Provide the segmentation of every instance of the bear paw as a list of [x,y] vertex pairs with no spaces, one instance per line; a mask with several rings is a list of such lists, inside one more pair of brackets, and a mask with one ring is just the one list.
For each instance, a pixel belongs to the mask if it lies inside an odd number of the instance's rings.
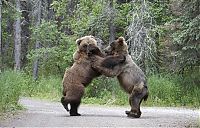
[[70,116],[81,116],[81,114],[77,113],[70,113]]
[[125,113],[126,113],[128,117],[133,118],[139,118],[141,116],[141,112],[137,113],[130,111],[125,111]]

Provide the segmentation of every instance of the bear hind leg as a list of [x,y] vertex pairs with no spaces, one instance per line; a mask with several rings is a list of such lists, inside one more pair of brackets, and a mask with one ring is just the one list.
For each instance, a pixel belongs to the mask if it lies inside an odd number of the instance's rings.
[[129,117],[133,117],[138,118],[141,116],[140,105],[142,101],[143,100],[147,100],[148,96],[148,88],[145,86],[144,86],[141,88],[137,87],[133,89],[133,90],[130,97],[129,98],[129,102],[131,106],[131,111],[126,111],[126,113]]
[[70,112],[70,116],[80,116],[82,115],[78,113],[78,108],[81,102],[79,101],[74,101],[70,103],[71,107]]

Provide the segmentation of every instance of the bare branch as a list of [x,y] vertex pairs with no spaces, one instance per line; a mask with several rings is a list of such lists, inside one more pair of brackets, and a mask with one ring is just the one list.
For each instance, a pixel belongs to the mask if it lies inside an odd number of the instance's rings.
[[[132,3],[135,8],[130,12],[132,16],[132,20],[130,24],[127,29],[127,42],[129,46],[129,51],[134,60],[138,63],[144,65],[142,66],[147,68],[149,64],[151,65],[155,62],[156,44],[154,40],[151,36],[150,34],[154,28],[155,27],[154,23],[155,23],[153,19],[149,10],[149,6],[146,0],[133,0]],[[144,70],[148,70],[150,69],[145,69],[144,67]]]

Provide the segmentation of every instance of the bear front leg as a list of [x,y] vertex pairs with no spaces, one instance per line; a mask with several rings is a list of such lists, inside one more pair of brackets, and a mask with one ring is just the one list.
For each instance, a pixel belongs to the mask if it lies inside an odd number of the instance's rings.
[[74,101],[70,103],[71,107],[70,112],[70,116],[80,116],[82,115],[78,113],[78,108],[80,104],[80,101]]
[[125,62],[126,61],[126,57],[123,55],[116,55],[114,56],[109,56],[105,57],[101,63],[101,66],[105,68],[112,69],[116,66],[120,64]]
[[109,77],[114,77],[119,75],[122,71],[122,67],[121,66],[117,66],[113,68],[109,69],[111,68],[106,68],[99,65],[94,65],[96,64],[92,65],[92,67],[103,75]]
[[124,63],[126,59],[125,56],[121,55],[123,56],[109,56],[105,58],[102,58],[98,56],[93,56],[92,64],[92,68],[93,68],[102,74],[108,77],[114,77],[119,75],[123,70],[123,64],[121,63]]

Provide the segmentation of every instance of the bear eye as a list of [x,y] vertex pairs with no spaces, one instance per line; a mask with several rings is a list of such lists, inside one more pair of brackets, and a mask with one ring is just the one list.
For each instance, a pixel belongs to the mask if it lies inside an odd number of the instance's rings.
[[86,44],[82,46],[85,48],[88,46]]

